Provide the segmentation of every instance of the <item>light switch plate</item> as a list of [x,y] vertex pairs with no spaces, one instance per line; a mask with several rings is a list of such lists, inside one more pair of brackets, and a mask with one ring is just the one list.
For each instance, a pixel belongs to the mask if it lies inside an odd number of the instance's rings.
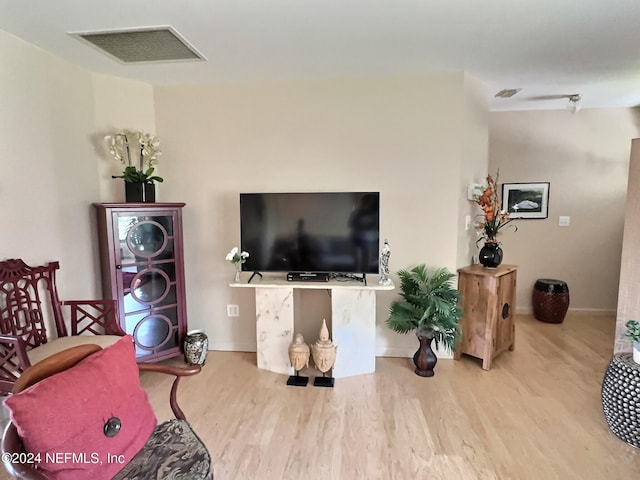
[[559,220],[558,225],[564,227],[569,226],[570,224],[570,216],[559,216]]

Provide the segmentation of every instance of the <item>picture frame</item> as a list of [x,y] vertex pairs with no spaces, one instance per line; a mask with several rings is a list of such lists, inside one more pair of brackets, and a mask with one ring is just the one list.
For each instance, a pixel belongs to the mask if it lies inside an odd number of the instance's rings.
[[502,183],[502,208],[510,214],[510,218],[529,219],[544,219],[548,218],[548,211],[550,182],[534,182],[530,183]]

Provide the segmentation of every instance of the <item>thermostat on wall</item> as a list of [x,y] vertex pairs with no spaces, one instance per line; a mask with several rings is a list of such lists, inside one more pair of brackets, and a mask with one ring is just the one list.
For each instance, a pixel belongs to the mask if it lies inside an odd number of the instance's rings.
[[467,187],[467,199],[471,201],[473,201],[477,200],[477,198],[481,196],[483,191],[483,185],[479,184],[469,184]]

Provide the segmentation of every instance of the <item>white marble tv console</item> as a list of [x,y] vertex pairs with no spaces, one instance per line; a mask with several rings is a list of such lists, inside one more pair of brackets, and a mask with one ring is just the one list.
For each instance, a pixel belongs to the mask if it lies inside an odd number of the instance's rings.
[[256,309],[257,367],[277,373],[291,375],[295,373],[291,367],[288,355],[288,348],[293,339],[294,329],[294,289],[322,289],[331,291],[332,328],[331,339],[338,348],[332,377],[339,378],[375,372],[376,308],[376,292],[382,290],[393,290],[395,285],[379,286],[376,279],[373,285],[366,285],[361,282],[331,280],[327,282],[294,282],[276,278],[263,278],[255,277],[251,283],[242,282],[229,284],[233,287],[255,289]]

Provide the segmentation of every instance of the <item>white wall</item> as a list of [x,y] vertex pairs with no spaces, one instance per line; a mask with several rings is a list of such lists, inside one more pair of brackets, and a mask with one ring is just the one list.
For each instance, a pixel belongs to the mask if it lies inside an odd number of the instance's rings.
[[[505,254],[503,262],[518,265],[517,310],[530,311],[533,284],[537,278],[558,278],[568,282],[572,309],[591,311],[616,311],[625,203],[631,139],[640,135],[639,109],[631,109],[603,109],[583,110],[573,115],[566,111],[543,111],[496,113],[490,114],[490,171],[500,168],[500,182],[550,182],[549,218],[544,220],[518,220],[518,232],[508,232],[500,237]],[[558,227],[560,215],[570,217],[570,227]]]
[[101,298],[101,291],[95,218],[92,203],[103,201],[124,201],[124,192],[121,181],[111,179],[111,175],[122,172],[122,166],[108,156],[103,140],[104,135],[126,127],[154,130],[153,90],[149,85],[92,74],[0,30],[0,57],[3,61],[0,73],[0,212],[5,226],[0,237],[0,258],[22,258],[29,264],[39,264],[54,260],[60,261],[59,289],[62,299],[82,299]]
[[[100,292],[92,202],[123,201],[122,184],[109,176],[120,173],[121,167],[105,153],[102,136],[125,127],[159,133],[163,152],[158,171],[167,181],[158,187],[159,200],[186,202],[185,216],[188,310],[191,327],[206,328],[214,348],[255,349],[252,292],[232,290],[227,285],[233,273],[223,256],[239,239],[237,194],[244,190],[379,190],[382,194],[382,235],[391,241],[393,271],[422,262],[454,269],[469,263],[475,232],[464,230],[464,217],[477,207],[464,200],[466,183],[481,180],[486,172],[486,113],[481,84],[461,73],[399,78],[360,78],[223,85],[152,88],[148,85],[87,72],[0,31],[0,89],[0,208],[5,227],[0,240],[2,258],[21,257],[31,263],[61,260],[60,290],[64,298],[96,297]],[[571,289],[572,309],[615,310],[630,141],[639,136],[638,109],[584,110],[573,116],[564,111],[495,113],[490,115],[490,172],[500,167],[502,181],[551,181],[550,219],[543,221],[520,221],[518,233],[504,235],[505,262],[519,264],[518,307],[529,308],[531,287],[536,278],[552,276],[567,280]],[[378,354],[407,354],[416,349],[414,338],[393,334],[384,325],[388,306],[398,293],[381,294],[378,309]],[[304,298],[313,333],[327,310],[325,297]],[[226,303],[240,303],[241,318],[226,318]],[[571,226],[563,229],[557,226],[558,215],[571,215]]]
[[[467,125],[463,122],[464,76],[458,73],[406,78],[359,78],[204,86],[159,87],[155,89],[157,127],[164,146],[163,167],[165,200],[185,202],[185,248],[189,320],[193,327],[207,330],[212,348],[255,350],[255,308],[252,290],[228,288],[234,272],[223,256],[239,242],[238,193],[246,191],[311,191],[372,190],[381,192],[381,235],[390,241],[392,271],[422,263],[434,266],[445,266],[454,271],[457,267],[460,192],[464,190],[460,181],[462,145]],[[417,349],[415,337],[396,335],[384,325],[391,300],[397,297],[397,292],[382,292],[378,298],[378,354],[411,354]],[[305,295],[304,314],[312,326],[304,327],[315,338],[328,304],[321,295]],[[240,318],[230,319],[225,315],[228,302],[240,304]],[[486,157],[480,155],[472,161],[486,165]]]
[[62,297],[68,299],[94,297],[99,292],[95,258],[90,203],[96,199],[99,188],[96,158],[92,148],[94,105],[91,74],[55,57],[0,30],[0,57],[3,63],[0,71],[0,215],[3,224],[0,246],[1,258],[23,258],[27,263],[38,264],[54,260],[60,260],[59,289]]
[[[34,264],[56,259],[61,261],[60,290],[64,298],[99,298],[98,249],[92,203],[123,201],[122,183],[110,177],[121,172],[123,167],[109,157],[103,142],[104,135],[129,127],[159,134],[163,151],[157,172],[167,180],[157,188],[160,201],[185,201],[185,250],[190,327],[206,328],[213,348],[250,350],[255,348],[254,301],[250,291],[234,291],[227,286],[233,272],[223,255],[239,241],[238,192],[253,190],[376,190],[382,193],[382,234],[392,245],[391,264],[393,271],[420,263],[457,269],[460,245],[457,241],[464,206],[460,176],[476,159],[461,165],[464,149],[476,149],[462,139],[477,128],[465,119],[468,100],[463,93],[469,80],[461,73],[405,78],[359,78],[229,85],[153,88],[144,84],[88,72],[0,31],[1,72],[0,207],[9,233],[0,237],[3,258],[20,257]],[[378,297],[378,353],[411,355],[417,346],[414,337],[395,335],[384,326],[388,307],[397,292],[387,292]],[[311,293],[304,298],[305,315],[314,334],[329,308],[325,298]],[[226,303],[240,303],[241,318],[226,318]]]
[[[463,126],[460,139],[461,151],[459,195],[460,204],[457,229],[458,251],[457,263],[459,267],[474,263],[478,251],[476,245],[477,234],[473,226],[479,211],[475,202],[468,200],[467,189],[468,184],[482,183],[486,177],[488,169],[489,116],[486,86],[469,75],[465,75],[464,81]],[[467,216],[471,226],[467,229]]]
[[[96,200],[104,203],[113,202],[124,202],[124,184],[122,179],[112,179],[112,175],[121,175],[124,169],[124,165],[113,158],[109,152],[104,141],[104,137],[126,129],[142,131],[148,133],[155,133],[155,117],[153,89],[149,84],[98,74],[92,74],[95,109],[95,132],[93,136],[94,156],[98,162],[98,169],[100,181],[100,196]],[[157,200],[162,201],[162,189],[160,184],[156,184]],[[162,168],[162,155],[156,169],[160,177]]]

